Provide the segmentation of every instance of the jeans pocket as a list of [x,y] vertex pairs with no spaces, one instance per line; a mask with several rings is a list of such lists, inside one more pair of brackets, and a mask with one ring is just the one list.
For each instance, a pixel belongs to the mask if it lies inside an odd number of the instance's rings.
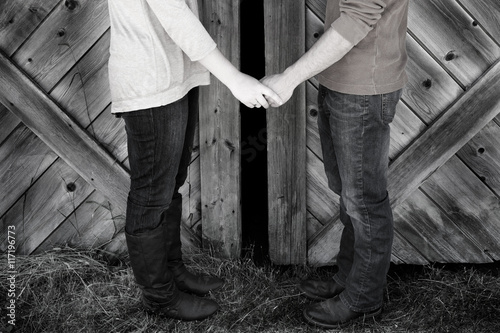
[[390,124],[393,120],[396,112],[396,108],[397,104],[401,97],[402,93],[402,89],[386,94],[382,94],[382,120],[385,125],[386,125]]

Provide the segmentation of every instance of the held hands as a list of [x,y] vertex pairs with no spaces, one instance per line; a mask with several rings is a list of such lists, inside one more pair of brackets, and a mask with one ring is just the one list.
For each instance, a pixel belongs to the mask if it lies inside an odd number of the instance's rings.
[[[278,94],[281,99],[283,103],[286,103],[291,97],[295,88],[295,87],[286,77],[285,72],[280,74],[276,74],[267,76],[261,79],[261,82],[268,87]],[[273,100],[268,100],[269,104],[273,107],[277,107],[281,105],[276,105]]]
[[267,109],[271,104],[274,107],[282,105],[283,102],[279,96],[271,89],[252,77],[246,74],[240,73],[234,83],[228,87],[236,99],[245,105],[250,108],[256,108],[263,107]]
[[198,61],[223,83],[240,102],[250,108],[261,107],[267,108],[271,105],[275,107],[282,105],[284,101],[280,97],[273,89],[268,87],[252,77],[241,72],[226,58],[223,55],[218,48],[217,48]]

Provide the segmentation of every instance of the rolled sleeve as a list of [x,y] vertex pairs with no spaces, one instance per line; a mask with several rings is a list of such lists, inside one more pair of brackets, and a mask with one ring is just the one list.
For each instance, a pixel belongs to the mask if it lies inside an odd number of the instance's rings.
[[379,0],[340,0],[340,17],[332,23],[331,27],[346,39],[355,45],[365,38],[381,18],[386,6],[386,2]]
[[182,50],[192,61],[197,61],[203,58],[216,48],[216,44],[204,27],[198,18],[188,6],[184,0],[146,0],[151,9],[154,13],[169,36]]

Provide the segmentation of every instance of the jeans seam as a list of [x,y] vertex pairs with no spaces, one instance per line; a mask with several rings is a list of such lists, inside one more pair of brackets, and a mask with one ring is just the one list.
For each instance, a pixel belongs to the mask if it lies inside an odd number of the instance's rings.
[[[370,219],[366,205],[364,195],[365,189],[364,172],[365,162],[364,149],[361,149],[361,173],[360,177],[361,185],[361,204],[362,202],[363,215],[365,219],[365,223],[363,223],[363,229],[367,228],[368,235],[371,235],[371,228]],[[367,277],[365,273],[371,269],[371,260],[372,252],[370,246],[369,251],[369,256],[370,258],[366,261],[368,266],[363,268],[361,277],[360,281],[361,287],[357,295],[357,298],[354,304],[358,304],[362,293],[364,293]],[[367,114],[369,111],[369,97],[365,95],[363,103],[363,129],[361,134],[362,140],[362,145],[364,148],[365,132],[366,125],[367,119]]]
[[[158,147],[157,132],[155,125],[154,127],[155,122],[153,118],[155,114],[154,112],[150,111],[150,117],[148,117],[148,119],[152,127],[153,133],[155,140],[154,139],[153,159],[152,164],[156,166],[157,152]],[[150,199],[151,201],[152,193],[152,188],[151,184],[152,184],[155,177],[156,168],[152,168],[152,173],[149,178],[149,184],[148,189],[149,187],[148,200],[148,206],[151,204]]]

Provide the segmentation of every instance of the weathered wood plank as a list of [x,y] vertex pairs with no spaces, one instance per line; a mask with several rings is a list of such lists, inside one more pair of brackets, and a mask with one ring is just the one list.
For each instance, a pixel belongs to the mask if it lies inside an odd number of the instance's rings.
[[500,2],[497,0],[457,0],[457,2],[463,6],[472,16],[476,20],[470,23],[474,26],[479,25],[497,42],[495,43],[500,44]]
[[311,84],[311,82],[306,82],[306,93],[307,111],[306,115],[307,123],[307,129],[306,136],[307,148],[309,149],[317,156],[322,160],[322,156],[321,145],[317,123],[318,111],[317,99],[318,89]]
[[14,113],[38,136],[55,152],[61,157],[87,181],[104,194],[115,205],[121,209],[125,210],[129,184],[129,177],[127,172],[95,141],[70,118],[64,112],[61,108],[4,55],[0,53],[0,100],[8,109]]
[[[7,224],[16,226],[16,247],[20,254],[29,254],[33,251],[56,229],[93,190],[91,186],[85,181],[73,170],[65,163],[60,159],[58,159],[55,166],[47,170],[29,190],[15,204],[0,220],[1,227],[0,231],[2,239],[6,239]],[[6,250],[6,242],[0,242],[0,251]]]
[[[108,30],[87,52],[64,76],[52,90],[50,94],[62,107],[65,111],[77,121],[82,127],[87,128],[90,123],[111,103],[108,73],[108,68],[110,33]],[[93,132],[94,128],[88,128],[89,133]]]
[[[195,158],[190,164],[186,181],[183,186],[179,189],[179,193],[183,196],[182,215],[182,220],[187,228],[192,228],[202,219],[201,198],[200,164],[200,158]],[[201,237],[201,229],[200,231],[200,239]]]
[[109,27],[109,19],[107,1],[101,0],[81,0],[79,1],[60,1],[58,5],[49,16],[36,30],[13,56],[13,60],[38,83],[48,92],[62,77],[103,34]]
[[[500,112],[500,101],[497,96],[500,89],[500,62],[494,66],[469,90],[454,104],[450,107],[446,113],[436,121],[407,149],[391,164],[389,174],[389,190],[392,206],[396,207],[405,200],[436,170],[448,160],[475,135]],[[323,252],[329,245],[338,240],[338,223],[331,223],[310,243],[309,252],[309,261],[314,262],[328,261]]]
[[398,264],[405,264],[424,265],[429,264],[429,261],[420,253],[414,247],[411,243],[398,233],[394,234],[394,239],[392,249],[392,255],[391,262]]
[[326,227],[319,230],[316,234],[312,236],[309,242],[307,263],[311,265],[328,265],[334,263],[339,250],[341,234],[342,234],[343,226],[339,219],[339,216],[336,216],[326,223],[325,224]]
[[325,15],[327,0],[306,0],[307,7],[322,21],[326,20],[325,19]]
[[313,44],[320,38],[324,31],[324,23],[310,10],[306,8],[306,50],[312,47]]
[[319,223],[324,223],[328,221],[339,214],[339,196],[329,189],[327,180],[322,161],[308,149],[307,151],[307,210],[318,219]]
[[119,211],[115,211],[106,198],[101,195],[98,191],[94,191],[91,195],[82,202],[73,213],[68,216],[36,249],[34,253],[49,250],[56,246],[68,245],[73,248],[84,249],[99,248],[108,243],[124,226],[124,215]]
[[200,158],[196,152],[192,155],[197,157],[193,159],[189,167],[188,177],[184,185],[180,188],[179,193],[183,194],[183,205],[181,231],[181,239],[183,246],[183,251],[191,249],[191,250],[202,247],[202,220],[200,170]]
[[[305,263],[306,255],[306,150],[305,84],[301,84],[296,90],[291,100],[280,108],[268,110],[267,115],[268,141],[268,183],[270,255],[271,260],[276,263],[296,264]],[[273,74],[281,72],[299,58],[305,52],[305,4],[304,0],[297,1],[273,0],[264,2],[266,60],[266,75]]]
[[425,130],[426,126],[410,109],[406,104],[401,101],[397,104],[396,113],[392,122],[390,125],[391,129],[391,137],[389,155],[390,161],[394,160],[413,140],[417,138],[419,134]]
[[117,163],[121,163],[128,157],[126,132],[123,120],[114,116],[111,112],[110,107],[107,107],[95,120],[93,124],[87,127],[87,131],[92,134],[95,139],[115,158]]
[[486,126],[471,140],[460,150],[457,154],[478,176],[481,181],[485,183],[488,187],[498,195],[500,195],[500,126],[493,121]]
[[440,207],[431,199],[419,190],[416,190],[410,198],[398,206],[394,211],[394,216],[395,224],[399,235],[401,235],[413,245],[414,251],[422,255],[430,262],[468,262],[473,263],[488,262],[489,260],[470,238],[466,237],[450,217],[443,213]]
[[2,190],[0,192],[0,216],[4,214],[18,199],[24,192],[28,188],[33,184],[57,158],[57,155],[52,152],[42,141],[27,128],[22,124],[13,131],[9,137],[0,147],[0,182]]
[[468,87],[478,78],[500,57],[500,47],[493,42],[480,27],[471,25],[472,19],[456,1],[440,0],[432,0],[426,1],[410,0],[408,28],[411,32],[440,62],[446,68],[460,81],[463,86]]
[[322,222],[320,222],[314,215],[313,216],[309,210],[307,212],[307,221],[306,225],[308,238],[309,238],[309,235],[313,235],[317,233],[323,226]]
[[[240,194],[241,190],[240,167],[240,124],[239,103],[222,83],[214,79],[209,87],[202,87],[201,91],[200,128],[200,168],[202,183],[201,194],[203,229],[203,246],[212,248],[222,255],[235,258],[240,256],[241,248],[241,215]],[[240,46],[239,33],[240,29],[239,14],[240,5],[238,1],[224,0],[209,0],[202,3],[203,23],[216,42],[220,50],[233,64],[239,68],[240,58]]]
[[[1,126],[0,137],[0,145],[4,141],[17,126],[21,123],[18,117],[17,117],[11,112],[1,104],[0,105],[0,122]],[[3,160],[1,156],[0,157],[0,161],[2,161]]]
[[481,253],[483,257],[469,258],[468,254],[472,255],[474,251],[464,243],[463,239],[454,240],[468,262],[485,262],[486,252],[492,260],[500,260],[500,213],[500,198],[493,193],[476,175],[455,156],[454,156],[430,177],[426,181],[421,187],[421,190],[431,197],[434,202],[440,206],[443,210],[466,237],[472,240],[477,247],[477,252]]
[[407,48],[409,57],[406,69],[408,77],[408,82],[405,88],[402,98],[412,111],[414,111],[427,125],[435,119],[454,101],[463,93],[463,89],[456,82],[443,68],[440,64],[435,61],[411,36],[407,36]]
[[40,24],[60,1],[58,0],[2,0],[0,3],[0,50],[9,55],[12,55],[26,39]]

